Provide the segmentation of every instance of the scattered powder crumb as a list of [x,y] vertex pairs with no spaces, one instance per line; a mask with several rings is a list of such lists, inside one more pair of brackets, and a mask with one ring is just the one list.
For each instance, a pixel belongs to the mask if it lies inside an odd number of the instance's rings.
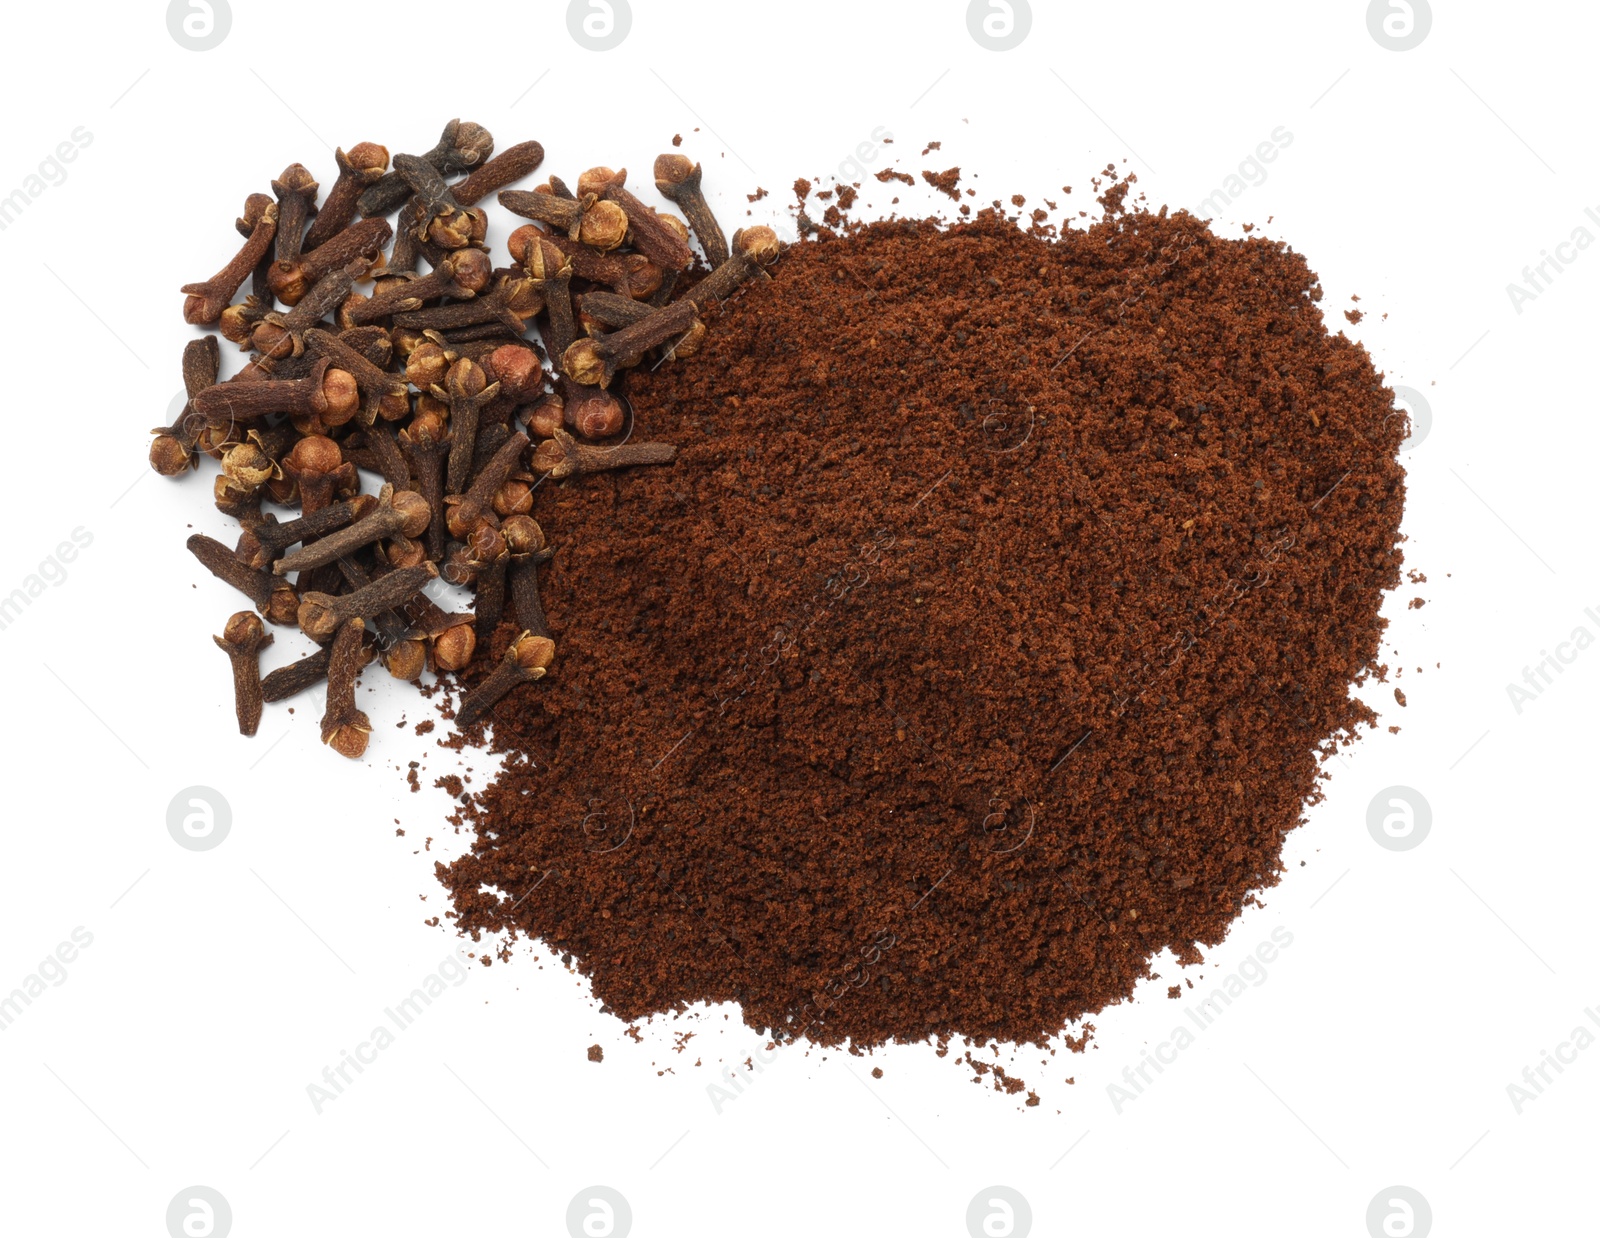
[[1029,1090],[1025,1104],[1029,1107],[1034,1107],[1040,1104],[1040,1098],[1036,1092]]
[[1412,599],[1408,605],[1408,609],[1419,609],[1426,605],[1426,600],[1420,597],[1417,597]]
[[632,1025],[625,1029],[625,1035],[630,1037],[637,1043],[642,1043],[642,1034],[638,1025]]
[[671,140],[674,147],[681,147],[683,139],[681,134],[675,134]]
[[1406,707],[1407,703],[1407,699],[1404,692],[1397,686],[1394,690],[1394,696],[1398,704],[1402,707]]
[[874,174],[879,182],[886,183],[891,180],[896,180],[911,185],[915,185],[915,179],[909,174],[889,168],[885,168]]
[[1407,574],[1408,579],[1412,584],[1426,583],[1427,579],[1426,575],[1417,570],[1410,570]]
[[959,194],[956,187],[960,179],[960,167],[953,167],[941,173],[936,173],[925,170],[921,173],[923,180],[954,200],[959,200]]
[[425,720],[417,724],[415,728],[415,734],[420,736],[430,734],[436,726],[432,720]]
[[838,201],[838,206],[841,211],[849,210],[857,199],[858,194],[855,188],[845,185],[839,185],[837,189]]
[[754,203],[768,196],[768,191],[763,188],[758,186],[755,194],[747,195],[747,201]]
[[589,1047],[587,1051],[587,1057],[590,1062],[601,1062],[603,1059],[603,1047],[599,1044],[594,1044]]
[[927,156],[930,152],[942,149],[942,143],[938,141],[931,141],[921,152],[923,156]]
[[1177,985],[1168,986],[1167,993],[1168,999],[1177,1000],[1181,997],[1181,988]]
[[812,185],[810,181],[804,178],[797,178],[794,182],[792,187],[797,199],[803,203],[809,195],[811,191]]
[[1010,200],[1012,205],[1019,208],[1025,205],[1026,198],[1020,194],[1014,194]]
[[1364,317],[1363,311],[1354,309],[1344,311],[1344,317],[1352,324],[1358,324]]
[[880,1079],[883,1077],[883,1073],[882,1069],[878,1067],[874,1067],[871,1073],[875,1079]]

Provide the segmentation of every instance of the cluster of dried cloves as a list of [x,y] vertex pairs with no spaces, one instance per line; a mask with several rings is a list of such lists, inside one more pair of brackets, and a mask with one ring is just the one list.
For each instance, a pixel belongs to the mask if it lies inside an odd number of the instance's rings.
[[[256,607],[231,616],[216,643],[229,655],[240,731],[254,735],[265,701],[279,701],[326,682],[322,739],[346,757],[365,752],[370,723],[355,704],[356,677],[375,657],[396,678],[461,671],[504,621],[518,632],[497,667],[461,703],[458,725],[469,726],[518,684],[541,678],[554,662],[555,645],[539,598],[539,566],[553,557],[533,509],[543,483],[634,465],[670,464],[676,451],[670,444],[630,442],[619,376],[648,357],[658,364],[689,357],[700,346],[702,308],[765,276],[781,247],[770,228],[746,228],[727,241],[700,192],[701,169],[679,154],[663,154],[654,165],[657,190],[681,209],[688,222],[651,208],[626,188],[626,172],[594,167],[570,188],[558,177],[527,191],[506,188],[536,172],[544,158],[539,142],[520,143],[492,157],[493,139],[481,126],[452,120],[431,151],[395,157],[371,142],[336,152],[339,177],[320,203],[312,173],[292,164],[271,184],[272,194],[252,194],[235,226],[244,240],[237,254],[213,278],[183,287],[185,321],[215,331],[250,355],[243,369],[222,382],[219,335],[208,333],[185,346],[182,367],[187,403],[176,424],[155,429],[149,460],[157,472],[173,478],[197,469],[201,454],[222,465],[213,485],[216,507],[243,526],[234,547],[197,533],[187,543],[202,564]],[[533,221],[510,235],[510,266],[495,268],[485,245],[486,215],[479,203],[497,192],[507,210]],[[317,646],[295,662],[262,677],[258,652],[272,641],[266,623],[296,626]],[[437,578],[472,591],[470,613],[449,613],[428,595]],[[699,242],[706,265],[697,264],[689,239]]]

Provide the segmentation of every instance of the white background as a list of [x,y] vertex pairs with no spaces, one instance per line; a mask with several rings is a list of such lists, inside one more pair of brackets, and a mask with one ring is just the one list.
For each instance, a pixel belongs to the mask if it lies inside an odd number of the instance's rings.
[[[1437,1234],[1590,1233],[1600,1046],[1586,1052],[1518,1115],[1505,1089],[1600,1005],[1593,953],[1596,648],[1518,715],[1505,687],[1596,610],[1593,351],[1600,252],[1588,250],[1519,315],[1505,288],[1600,208],[1594,137],[1592,7],[1439,3],[1422,46],[1397,54],[1368,35],[1364,3],[1036,5],[1029,38],[1004,54],[977,46],[959,2],[808,7],[635,2],[631,34],[605,54],[578,47],[559,4],[233,2],[231,34],[213,51],[186,51],[169,36],[160,3],[11,9],[0,195],[18,187],[80,125],[93,140],[0,234],[10,447],[0,595],[20,586],[80,526],[94,540],[0,637],[8,683],[0,994],[18,984],[80,925],[94,941],[0,1037],[0,1209],[13,1233],[164,1235],[168,1201],[202,1183],[232,1203],[234,1234],[561,1234],[574,1193],[604,1183],[628,1197],[637,1234],[965,1234],[968,1201],[998,1183],[1030,1200],[1034,1233],[1365,1234],[1368,1201],[1394,1183],[1423,1193]],[[223,265],[243,198],[297,159],[332,185],[332,145],[425,149],[451,115],[484,123],[501,147],[538,137],[556,174],[624,164],[650,200],[649,163],[681,131],[728,229],[783,209],[793,177],[827,175],[880,125],[904,171],[960,165],[980,198],[1048,195],[1090,210],[1089,176],[1124,159],[1152,205],[1195,206],[1281,125],[1294,140],[1217,223],[1229,235],[1251,221],[1305,253],[1323,280],[1330,323],[1364,342],[1389,380],[1427,393],[1434,427],[1408,456],[1407,566],[1429,576],[1385,607],[1409,708],[1370,685],[1385,726],[1332,765],[1326,800],[1288,843],[1288,873],[1198,971],[1231,971],[1278,925],[1294,935],[1267,975],[1120,1114],[1106,1087],[1179,1022],[1171,960],[1133,1002],[1101,1015],[1088,1053],[1004,1053],[1044,1103],[1026,1110],[920,1045],[852,1056],[785,1051],[718,1114],[706,1086],[758,1044],[731,1010],[645,1027],[638,1045],[545,953],[520,947],[511,966],[476,966],[319,1116],[305,1090],[455,947],[431,865],[461,848],[433,782],[452,762],[409,728],[430,710],[412,691],[369,674],[361,699],[377,725],[365,763],[342,762],[316,742],[317,694],[270,709],[254,742],[234,735],[226,663],[209,639],[239,602],[184,552],[190,527],[233,540],[202,475],[177,484],[148,473],[146,428],[167,421],[186,338],[177,287]],[[1390,784],[1413,786],[1432,804],[1433,833],[1411,852],[1384,851],[1366,832],[1367,803]],[[227,797],[234,826],[215,851],[184,851],[166,832],[168,801],[195,783]],[[298,636],[279,628],[270,666],[301,652]],[[401,780],[410,759],[425,761],[421,795]],[[1352,328],[1338,316],[1355,293],[1368,317]]]

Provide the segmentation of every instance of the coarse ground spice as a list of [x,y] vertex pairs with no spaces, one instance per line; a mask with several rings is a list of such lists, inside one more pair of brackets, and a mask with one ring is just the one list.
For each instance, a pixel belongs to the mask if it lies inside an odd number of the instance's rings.
[[[1378,668],[1381,594],[1399,583],[1403,474],[1394,457],[1408,427],[1362,347],[1325,330],[1316,275],[1283,243],[1218,238],[1190,214],[1125,213],[1114,190],[1104,220],[1051,241],[986,211],[967,223],[879,222],[793,246],[763,282],[709,318],[705,347],[693,360],[627,376],[639,436],[678,444],[676,465],[543,486],[537,514],[558,547],[542,591],[562,657],[548,679],[516,690],[494,712],[491,747],[510,754],[505,770],[465,811],[478,830],[472,851],[440,870],[463,930],[529,934],[572,958],[606,1007],[626,1021],[699,1002],[738,1002],[751,1028],[828,1045],[953,1037],[1039,1042],[1129,993],[1165,947],[1192,962],[1280,872],[1282,840],[1318,798],[1321,761],[1375,715],[1350,692]],[[504,625],[468,679],[490,667],[515,634]]]

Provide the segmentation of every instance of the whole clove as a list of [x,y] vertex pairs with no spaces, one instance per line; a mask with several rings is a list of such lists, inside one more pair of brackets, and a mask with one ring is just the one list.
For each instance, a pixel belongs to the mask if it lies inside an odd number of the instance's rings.
[[272,574],[240,562],[231,549],[207,535],[196,533],[189,537],[186,544],[191,552],[211,574],[246,595],[269,622],[287,626],[297,623],[300,600],[292,584]]
[[251,231],[244,245],[230,262],[208,281],[183,286],[179,291],[189,294],[184,306],[184,321],[197,325],[215,325],[240,286],[263,258],[276,233],[279,209],[277,203],[263,195],[251,195],[246,204],[244,220],[251,222]]
[[669,153],[657,157],[653,168],[658,191],[680,208],[700,243],[710,267],[714,270],[728,260],[730,252],[726,238],[703,196],[701,166],[682,155]]
[[547,474],[553,480],[628,467],[671,463],[676,455],[677,447],[663,442],[627,443],[612,447],[599,447],[577,442],[566,430],[557,429],[553,438],[541,443],[535,452],[532,463],[535,470]]
[[346,758],[357,759],[365,753],[372,726],[367,715],[356,707],[355,690],[358,676],[366,661],[363,651],[365,628],[361,618],[351,618],[339,625],[331,645],[327,670],[326,708],[321,723],[321,740]]
[[507,650],[493,672],[464,699],[458,711],[456,721],[459,728],[471,726],[515,687],[543,678],[554,659],[555,644],[550,638],[524,632]]
[[232,667],[237,719],[240,735],[252,736],[257,732],[263,709],[263,695],[259,664],[259,651],[274,641],[272,635],[266,632],[259,616],[254,613],[241,611],[230,617],[221,636],[213,637],[214,641],[228,656]]
[[336,597],[323,592],[309,592],[301,598],[297,614],[298,625],[310,637],[320,643],[331,638],[341,625],[352,619],[364,620],[380,612],[399,607],[439,574],[431,561],[415,567],[400,569],[378,578],[371,584],[352,593]]

